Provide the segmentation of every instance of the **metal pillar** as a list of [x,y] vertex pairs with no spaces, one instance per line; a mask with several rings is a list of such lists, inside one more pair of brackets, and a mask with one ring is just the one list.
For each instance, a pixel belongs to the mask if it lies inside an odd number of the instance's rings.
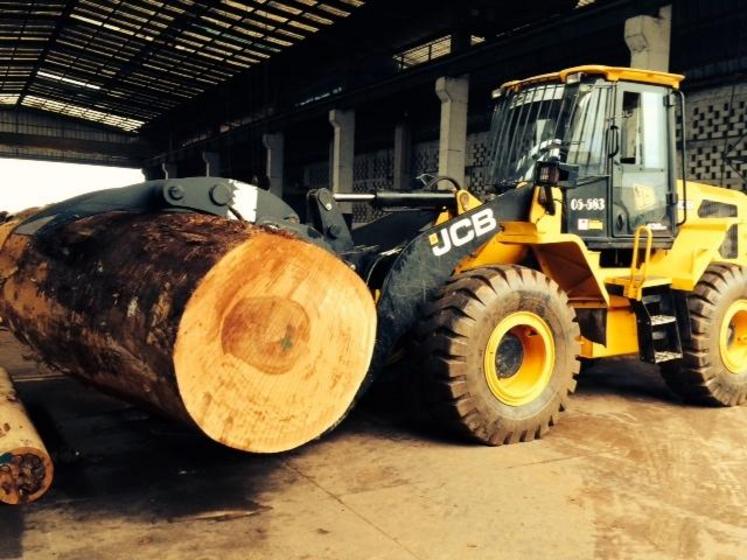
[[[331,174],[331,188],[333,192],[353,192],[354,141],[355,133],[355,110],[346,110],[334,109],[329,112],[329,120],[334,130],[332,149]],[[341,203],[340,206],[343,213],[352,214],[352,203]]]
[[177,177],[178,173],[177,167],[176,163],[171,163],[163,162],[161,165],[162,172],[163,170],[164,179],[172,179]]
[[269,180],[269,188],[270,192],[282,198],[284,178],[284,134],[281,132],[269,133],[263,135],[263,144],[266,149],[266,174]]
[[435,89],[441,103],[440,137],[439,144],[439,166],[438,171],[440,175],[447,175],[455,179],[460,185],[464,185],[465,173],[465,164],[469,79],[466,75],[458,78],[442,77],[437,79]]
[[393,168],[393,188],[396,190],[407,190],[411,182],[411,131],[409,123],[403,121],[397,124],[394,131]]
[[657,18],[646,15],[641,15],[630,18],[625,21],[624,35],[626,43],[631,53],[631,67],[651,70],[668,71],[669,63],[671,26],[671,5],[661,7]]

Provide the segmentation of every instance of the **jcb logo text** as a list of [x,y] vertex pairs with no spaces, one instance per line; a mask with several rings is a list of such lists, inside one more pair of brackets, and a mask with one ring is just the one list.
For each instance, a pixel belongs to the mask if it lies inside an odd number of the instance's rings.
[[438,256],[446,254],[454,247],[459,247],[496,229],[497,225],[492,208],[486,208],[472,215],[456,221],[448,227],[444,228],[437,233],[431,234],[429,238],[432,247],[433,255]]

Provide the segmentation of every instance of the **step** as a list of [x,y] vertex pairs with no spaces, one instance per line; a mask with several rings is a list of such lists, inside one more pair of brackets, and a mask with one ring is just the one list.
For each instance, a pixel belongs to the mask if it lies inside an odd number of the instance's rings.
[[651,304],[658,303],[662,301],[663,294],[659,293],[654,293],[652,294],[644,294],[641,300],[642,304]]
[[605,279],[605,284],[609,284],[626,287],[630,285],[631,281],[635,283],[641,283],[644,289],[649,288],[672,285],[672,277],[649,276],[642,278],[639,276],[632,278],[628,275],[625,276],[617,277],[609,277]]
[[651,325],[654,326],[658,326],[665,325],[674,323],[678,322],[676,316],[669,315],[665,315],[661,314],[662,315],[654,315],[650,317]]
[[656,351],[655,354],[655,363],[659,363],[666,362],[679,359],[683,357],[683,354],[679,352],[663,351]]

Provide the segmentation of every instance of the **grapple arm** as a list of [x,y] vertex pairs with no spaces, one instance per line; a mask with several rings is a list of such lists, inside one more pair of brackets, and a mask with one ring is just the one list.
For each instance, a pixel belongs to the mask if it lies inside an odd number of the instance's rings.
[[208,177],[194,177],[175,179],[150,181],[125,187],[102,190],[81,195],[47,207],[30,217],[16,228],[15,233],[26,235],[39,235],[65,223],[107,212],[120,211],[139,212],[186,211],[206,213],[228,218],[232,210],[250,222],[262,223],[269,220],[299,222],[298,216],[290,207],[277,197],[256,187],[227,179]]

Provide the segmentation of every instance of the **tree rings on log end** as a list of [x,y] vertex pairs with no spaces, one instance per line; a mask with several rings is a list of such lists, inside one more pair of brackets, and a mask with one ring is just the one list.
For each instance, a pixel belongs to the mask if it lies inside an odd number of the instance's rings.
[[234,448],[256,452],[279,452],[297,447],[319,436],[338,422],[349,408],[368,371],[375,341],[376,311],[372,296],[363,281],[339,258],[310,243],[260,230],[220,259],[200,282],[188,302],[180,322],[173,357],[176,379],[185,408],[199,427],[211,438]]

